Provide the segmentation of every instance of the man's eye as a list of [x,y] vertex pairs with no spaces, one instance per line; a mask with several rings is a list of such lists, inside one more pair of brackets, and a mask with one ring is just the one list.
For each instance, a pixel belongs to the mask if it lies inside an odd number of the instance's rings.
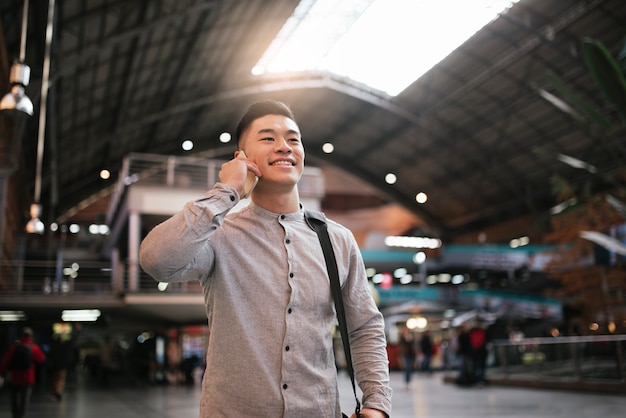
[[275,139],[272,137],[266,137],[261,139],[264,141],[272,141]]

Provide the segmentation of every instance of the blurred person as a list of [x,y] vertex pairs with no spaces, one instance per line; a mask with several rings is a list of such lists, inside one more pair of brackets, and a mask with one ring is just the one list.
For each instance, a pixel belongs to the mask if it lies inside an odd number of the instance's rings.
[[402,331],[399,342],[399,352],[403,360],[404,376],[405,388],[409,389],[416,358],[416,345],[414,336],[411,330],[405,326]]
[[106,387],[110,386],[111,381],[111,377],[113,369],[113,356],[111,344],[111,340],[109,336],[105,336],[103,343],[100,347],[99,356],[100,376],[102,385]]
[[[290,109],[283,102],[261,101],[251,105],[241,119],[236,131],[238,149],[231,160],[222,165],[218,182],[202,197],[185,205],[182,211],[154,228],[142,242],[140,250],[141,267],[158,281],[167,282],[198,280],[202,286],[210,331],[206,359],[206,372],[203,379],[200,417],[341,417],[332,335],[336,317],[324,255],[316,233],[307,223],[300,202],[297,184],[302,175],[305,155],[300,130]],[[356,378],[363,393],[362,416],[368,418],[389,416],[391,407],[388,362],[383,319],[373,300],[359,249],[351,231],[328,219],[327,225],[337,259]],[[245,188],[248,172],[258,177],[258,183],[250,193],[251,203],[240,211],[230,212],[249,192]]]
[[57,334],[53,336],[53,340],[48,357],[48,364],[51,375],[52,385],[52,396],[54,400],[58,402],[61,401],[65,387],[68,371],[73,365],[75,361],[74,356],[75,352],[73,344],[71,340],[63,338],[61,335]]
[[19,339],[11,345],[0,363],[0,376],[5,376],[8,372],[7,380],[10,391],[10,401],[12,418],[24,418],[29,405],[33,387],[36,381],[36,365],[45,363],[46,357],[39,346],[34,342],[32,328],[26,327],[21,330]]
[[453,356],[453,345],[450,339],[445,338],[441,341],[440,345],[442,360],[442,366],[444,370],[448,370],[453,367],[454,363]]
[[479,324],[469,330],[469,337],[472,353],[473,375],[472,373],[473,383],[482,384],[486,383],[486,365],[488,352],[487,345],[487,338],[485,328],[480,324]]
[[473,384],[473,367],[472,356],[473,352],[469,336],[469,332],[466,326],[462,325],[457,329],[457,355],[459,359],[459,374],[457,379],[457,383],[463,386],[467,386]]
[[421,371],[428,373],[432,373],[431,366],[432,359],[434,352],[434,347],[430,332],[426,330],[422,334],[420,341],[420,350],[422,355],[421,366]]

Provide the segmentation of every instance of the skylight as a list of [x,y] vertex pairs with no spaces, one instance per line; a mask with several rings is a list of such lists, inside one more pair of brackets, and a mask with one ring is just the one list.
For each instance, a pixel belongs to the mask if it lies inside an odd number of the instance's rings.
[[256,75],[298,71],[327,71],[353,79],[393,96],[401,92],[469,38],[518,0],[341,0],[302,0],[263,56],[251,72]]

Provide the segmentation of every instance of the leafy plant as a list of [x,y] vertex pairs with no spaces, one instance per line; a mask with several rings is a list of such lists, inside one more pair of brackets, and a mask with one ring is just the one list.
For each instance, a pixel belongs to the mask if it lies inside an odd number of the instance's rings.
[[[596,39],[584,38],[581,43],[581,50],[584,63],[603,97],[615,110],[622,124],[626,125],[626,39],[617,58],[614,58],[604,44]],[[569,86],[562,78],[552,71],[548,71],[546,75],[548,81],[554,90],[556,95],[535,86],[536,92],[553,105],[571,116],[578,124],[587,125],[594,122],[604,130],[610,127],[611,121],[600,112],[596,105]]]
[[601,42],[587,38],[582,41],[582,52],[585,63],[597,85],[607,101],[614,105],[623,124],[626,124],[626,81],[625,77],[626,69],[626,44],[625,42],[618,57],[619,61],[615,59]]
[[[616,156],[626,155],[626,146],[620,142],[603,141],[610,128],[615,125],[615,119],[608,115],[589,98],[582,93],[578,92],[554,72],[548,71],[546,75],[553,92],[534,86],[536,92],[548,102],[571,117],[578,126],[601,143]],[[616,115],[621,125],[626,126],[626,37],[617,58],[613,57],[604,44],[596,39],[584,38],[581,42],[581,55],[584,63],[600,94]],[[559,202],[575,197],[586,200],[592,195],[596,184],[602,189],[608,188],[614,192],[625,189],[626,183],[616,176],[616,171],[606,172],[586,162],[569,155],[565,155],[557,151],[536,147],[535,153],[544,158],[554,159],[575,168],[585,170],[592,174],[585,183],[576,187],[563,177],[552,178],[553,191]],[[578,190],[582,186],[584,190]]]

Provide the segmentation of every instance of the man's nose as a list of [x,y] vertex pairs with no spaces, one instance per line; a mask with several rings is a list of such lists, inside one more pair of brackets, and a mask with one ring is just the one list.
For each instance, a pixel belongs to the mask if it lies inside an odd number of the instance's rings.
[[291,146],[286,138],[283,138],[277,141],[277,150],[280,152],[290,152],[292,151],[292,147]]

